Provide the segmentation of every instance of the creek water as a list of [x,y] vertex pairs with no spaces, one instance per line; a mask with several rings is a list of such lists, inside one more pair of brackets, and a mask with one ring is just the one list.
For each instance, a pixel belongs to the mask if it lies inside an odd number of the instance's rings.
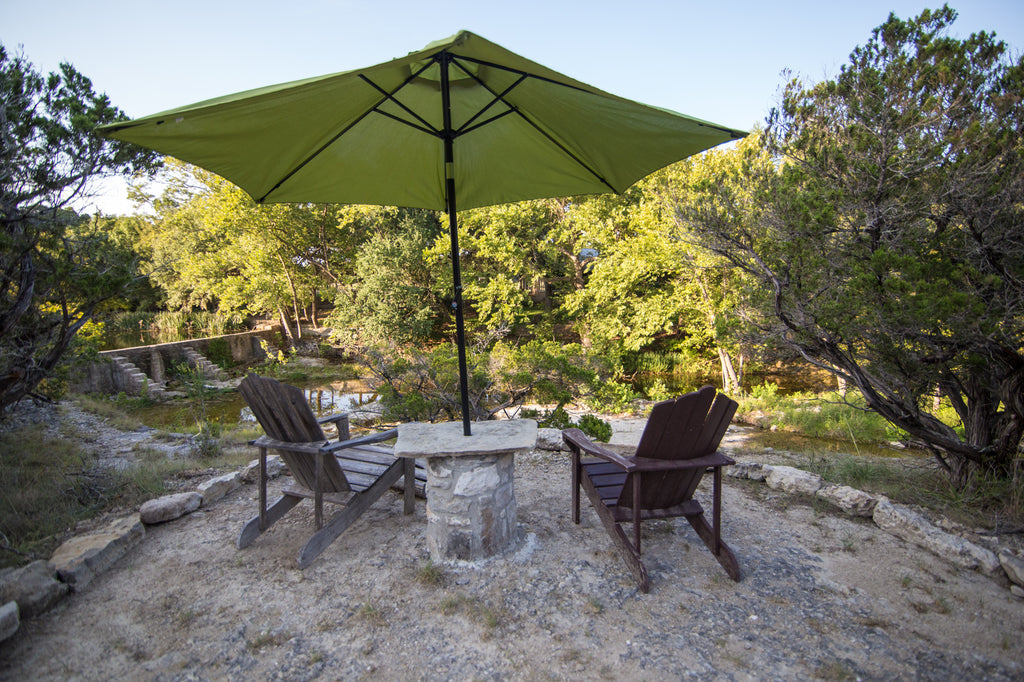
[[[354,410],[367,405],[375,400],[377,396],[363,380],[349,380],[334,382],[325,385],[323,380],[309,382],[295,381],[288,382],[301,389],[307,402],[317,417]],[[138,409],[132,413],[147,426],[173,431],[184,429],[195,424],[201,415],[190,401],[176,401],[169,403],[161,403]],[[205,405],[206,419],[230,427],[239,424],[256,424],[255,417],[237,391],[229,391],[209,397]]]

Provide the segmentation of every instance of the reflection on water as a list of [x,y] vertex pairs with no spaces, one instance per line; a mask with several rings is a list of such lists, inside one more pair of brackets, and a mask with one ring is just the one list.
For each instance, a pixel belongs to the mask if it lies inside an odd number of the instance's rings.
[[[326,385],[321,384],[302,386],[300,382],[296,382],[317,418],[335,413],[355,411],[372,403],[378,397],[363,381],[353,380]],[[185,402],[160,403],[140,410],[136,415],[147,426],[174,431],[194,425],[197,420],[195,410]],[[243,422],[255,425],[256,419],[237,390],[211,397],[206,404],[207,419],[229,427]]]

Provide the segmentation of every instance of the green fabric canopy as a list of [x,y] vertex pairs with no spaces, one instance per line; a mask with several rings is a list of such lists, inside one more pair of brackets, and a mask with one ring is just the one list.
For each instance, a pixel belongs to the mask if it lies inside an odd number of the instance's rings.
[[210,170],[238,185],[259,202],[319,202],[392,205],[446,210],[442,93],[438,53],[447,52],[454,57],[450,72],[451,127],[454,135],[454,177],[459,209],[537,198],[622,191],[652,171],[723,142],[743,137],[745,133],[614,96],[545,68],[467,31],[405,56],[380,65],[233,94],[104,128],[105,135],[146,146]]
[[102,128],[103,135],[145,146],[215,172],[239,186],[259,202],[316,202],[389,205],[447,210],[450,219],[465,432],[469,433],[456,208],[462,209],[530,199],[623,191],[637,180],[673,162],[747,133],[617,97],[559,74],[469,32],[465,31],[406,56],[380,65],[237,93]]

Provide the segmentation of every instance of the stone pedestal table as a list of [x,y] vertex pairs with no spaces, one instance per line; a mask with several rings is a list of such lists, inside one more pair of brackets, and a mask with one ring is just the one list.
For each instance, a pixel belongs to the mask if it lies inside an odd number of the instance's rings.
[[517,521],[513,479],[515,454],[535,448],[537,436],[537,422],[524,419],[502,421],[475,422],[471,424],[472,436],[464,436],[462,422],[399,424],[395,455],[402,457],[425,458],[427,462],[427,543],[432,560],[439,562],[451,560],[479,560],[500,554],[515,545]]

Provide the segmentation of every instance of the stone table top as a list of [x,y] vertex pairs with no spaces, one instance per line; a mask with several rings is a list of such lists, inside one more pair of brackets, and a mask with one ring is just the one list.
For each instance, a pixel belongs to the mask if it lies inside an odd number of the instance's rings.
[[491,455],[535,448],[537,437],[537,425],[535,421],[527,419],[497,421],[475,422],[471,424],[472,436],[463,435],[463,422],[425,423],[404,423],[398,425],[398,437],[394,452],[396,456],[419,458]]

